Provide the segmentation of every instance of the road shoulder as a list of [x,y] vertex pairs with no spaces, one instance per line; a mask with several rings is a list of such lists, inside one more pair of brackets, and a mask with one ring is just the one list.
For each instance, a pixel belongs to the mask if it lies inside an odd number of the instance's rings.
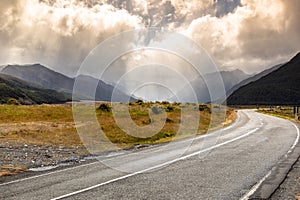
[[[299,178],[300,170],[299,155],[300,157],[300,145],[299,140],[293,149],[285,155],[271,171],[269,175],[265,177],[265,178],[258,187],[255,191],[248,199],[290,199],[293,194],[293,199],[298,199],[299,191],[295,191],[300,188]],[[294,181],[291,180],[298,180],[298,186],[292,185]],[[300,128],[299,124],[292,123],[298,126],[298,132]]]

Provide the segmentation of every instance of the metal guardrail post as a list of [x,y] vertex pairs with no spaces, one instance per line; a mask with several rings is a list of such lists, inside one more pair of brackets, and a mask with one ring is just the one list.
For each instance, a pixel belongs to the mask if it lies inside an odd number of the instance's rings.
[[296,121],[297,120],[299,120],[299,107],[298,106],[294,106],[294,112]]

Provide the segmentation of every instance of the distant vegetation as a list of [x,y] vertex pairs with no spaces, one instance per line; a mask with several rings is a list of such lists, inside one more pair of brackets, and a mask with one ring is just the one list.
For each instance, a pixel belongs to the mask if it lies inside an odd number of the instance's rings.
[[22,80],[6,75],[0,74],[0,104],[12,104],[16,105],[23,104],[39,104],[46,103],[50,104],[57,103],[62,103],[66,102],[70,100],[62,93],[40,87],[40,86],[32,84]]

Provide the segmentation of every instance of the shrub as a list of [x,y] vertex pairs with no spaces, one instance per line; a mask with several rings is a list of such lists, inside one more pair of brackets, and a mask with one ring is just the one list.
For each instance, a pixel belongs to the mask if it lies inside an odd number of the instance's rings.
[[104,103],[100,104],[100,105],[98,109],[105,112],[110,112],[111,110],[110,106],[108,104]]
[[211,112],[210,108],[206,105],[199,105],[199,111],[206,111]]
[[173,137],[177,134],[176,133],[170,132],[166,132],[162,133],[161,137],[166,138]]
[[142,123],[146,125],[147,125],[151,124],[151,120],[149,119],[147,120],[143,120]]
[[174,102],[173,105],[178,106],[180,106],[182,104],[178,102]]
[[169,104],[166,108],[166,112],[173,112],[174,110],[175,109],[171,106]]
[[174,121],[172,119],[168,118],[166,120],[167,123],[174,123]]
[[17,100],[13,98],[11,98],[7,100],[7,104],[12,105],[20,105],[21,103]]
[[136,104],[141,105],[144,103],[143,100],[139,99],[140,100],[135,101]]

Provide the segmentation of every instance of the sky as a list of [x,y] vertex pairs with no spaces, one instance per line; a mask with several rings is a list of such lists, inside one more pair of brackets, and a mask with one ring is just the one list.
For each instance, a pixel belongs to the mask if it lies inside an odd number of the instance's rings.
[[274,65],[287,61],[300,51],[300,0],[294,0],[167,0],[0,0],[0,64],[22,64],[39,63],[70,76],[74,76],[82,62],[92,49],[108,38],[125,31],[151,27],[159,27],[177,32],[193,40],[203,47],[221,70],[230,70],[239,69],[250,74],[259,72]]

